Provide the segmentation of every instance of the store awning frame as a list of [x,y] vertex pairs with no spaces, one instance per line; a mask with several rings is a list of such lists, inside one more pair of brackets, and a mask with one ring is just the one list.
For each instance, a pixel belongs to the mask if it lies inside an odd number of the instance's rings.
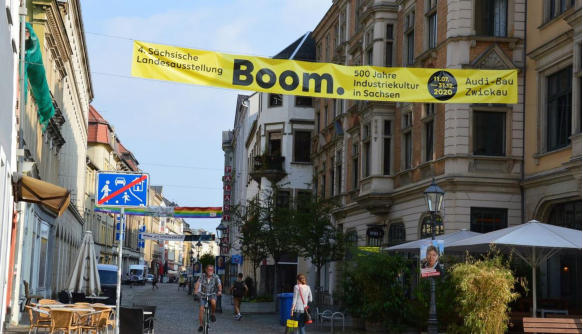
[[68,207],[70,203],[70,192],[68,189],[28,176],[22,176],[17,181],[14,188],[15,196],[15,200],[39,204],[43,206],[58,216],[61,216]]

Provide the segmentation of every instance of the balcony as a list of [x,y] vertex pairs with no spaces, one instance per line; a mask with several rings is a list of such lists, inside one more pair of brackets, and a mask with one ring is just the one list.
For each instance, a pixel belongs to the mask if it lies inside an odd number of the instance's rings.
[[287,175],[284,169],[284,157],[276,155],[264,155],[260,156],[257,156],[254,158],[252,170],[250,174],[253,179],[259,183],[261,183],[262,176],[268,178],[273,184],[278,182]]

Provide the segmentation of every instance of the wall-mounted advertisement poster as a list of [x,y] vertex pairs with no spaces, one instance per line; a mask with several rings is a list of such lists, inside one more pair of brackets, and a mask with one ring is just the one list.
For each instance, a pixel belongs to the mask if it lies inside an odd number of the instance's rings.
[[444,240],[433,240],[429,243],[421,247],[420,250],[421,277],[426,278],[426,277],[441,276],[442,266],[439,261],[440,257],[443,255],[444,245]]

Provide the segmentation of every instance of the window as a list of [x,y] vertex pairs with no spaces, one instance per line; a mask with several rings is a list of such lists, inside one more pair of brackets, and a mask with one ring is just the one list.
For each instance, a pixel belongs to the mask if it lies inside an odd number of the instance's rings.
[[426,13],[427,24],[428,40],[428,49],[435,48],[437,43],[437,0],[428,0],[428,9]]
[[330,172],[330,196],[332,197],[336,195],[335,190],[335,171],[334,160],[332,160],[330,165],[330,169],[329,174]]
[[[423,219],[421,223],[420,230],[420,239],[431,238],[432,236],[432,226],[431,215],[426,215]],[[443,221],[441,217],[441,216],[436,215],[435,218],[435,234],[436,236],[444,234],[444,230]]]
[[311,135],[309,131],[294,131],[294,162],[310,162],[310,143]]
[[289,208],[290,204],[290,192],[287,190],[278,190],[277,193],[276,202],[276,206],[279,208]]
[[353,249],[357,247],[358,245],[358,236],[357,231],[353,230],[350,230],[346,232],[345,243],[346,243],[345,252],[345,256],[346,260],[351,260],[353,256]]
[[474,111],[473,124],[474,133],[473,140],[474,144],[473,155],[494,156],[505,156],[505,124],[506,112],[496,112]]
[[577,200],[579,201],[574,201],[555,204],[551,207],[549,216],[548,220],[548,224],[569,228],[579,230],[579,232],[582,228],[582,219],[581,200]]
[[299,107],[312,107],[312,98],[310,97],[300,96],[296,96],[295,99],[295,105]]
[[547,0],[546,6],[547,14],[547,21],[552,19],[558,16],[563,13],[568,9],[574,6],[575,2],[575,0]]
[[406,15],[405,20],[405,40],[406,48],[405,46],[406,53],[405,57],[407,66],[408,65],[414,64],[414,28],[415,12],[411,11],[410,13]]
[[343,108],[344,104],[342,99],[336,99],[338,100],[334,100],[334,116],[335,118],[341,115],[343,111]]
[[555,150],[569,145],[569,139],[571,132],[571,117],[572,89],[571,85],[572,77],[572,67],[568,67],[547,77],[547,114],[546,120],[547,130],[546,147],[547,151]]
[[269,107],[278,107],[283,105],[283,101],[282,94],[269,94]]
[[281,156],[281,140],[282,136],[281,132],[270,132],[268,136],[269,139],[268,144],[268,154],[271,156]]
[[383,144],[383,175],[391,175],[390,169],[391,165],[391,148],[392,122],[389,120],[384,120],[384,128],[383,135],[384,133]]
[[326,163],[324,162],[322,166],[321,185],[321,196],[322,198],[326,198]]
[[389,225],[388,239],[389,245],[390,246],[396,245],[406,241],[406,233],[405,228],[403,223],[393,223]]
[[474,232],[482,233],[486,233],[505,228],[507,227],[507,209],[503,208],[485,208],[471,207],[471,219],[470,230]]
[[385,53],[385,66],[390,68],[393,64],[393,24],[387,24],[386,28],[386,32]]
[[367,229],[366,236],[367,234],[367,240],[366,245],[370,247],[380,247],[382,244],[384,233],[382,227],[378,226],[372,226]]
[[303,209],[307,209],[311,206],[312,196],[311,192],[309,191],[303,190],[299,190],[297,194],[297,209],[301,211]]
[[346,8],[342,8],[340,11],[339,19],[338,38],[337,40],[339,45],[345,41],[346,37]]
[[335,180],[336,184],[337,194],[341,194],[342,192],[342,188],[341,184],[342,180],[342,151],[337,151],[336,154],[336,160],[335,158],[336,166],[336,170],[335,174],[336,178]]
[[359,155],[358,144],[353,144],[352,147],[352,183],[353,189],[357,189],[358,188],[359,176]]
[[475,30],[477,35],[486,36],[506,37],[507,33],[507,11],[508,5],[507,0],[476,0],[475,5],[475,10],[474,14],[475,18]]
[[408,169],[412,168],[412,150],[413,146],[412,141],[412,112],[408,111],[403,114],[402,120],[403,126],[402,124],[403,142],[403,155],[404,163],[403,165],[404,169]]
[[430,161],[434,159],[434,124],[435,104],[425,104],[424,135],[424,161]]
[[363,177],[367,177],[371,175],[371,153],[370,130],[370,125],[365,125],[363,128],[363,132],[362,136],[363,140],[363,173],[364,171]]
[[425,122],[425,161],[429,161],[433,160],[433,136],[434,138],[433,131],[433,120],[432,120]]

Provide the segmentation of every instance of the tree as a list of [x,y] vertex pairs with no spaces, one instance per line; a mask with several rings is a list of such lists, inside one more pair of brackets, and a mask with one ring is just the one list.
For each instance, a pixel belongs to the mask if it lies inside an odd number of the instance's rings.
[[333,202],[321,200],[310,194],[307,194],[298,198],[296,202],[296,212],[293,216],[295,220],[293,225],[296,229],[294,244],[296,245],[300,255],[310,260],[317,270],[316,275],[316,291],[319,291],[321,284],[321,269],[328,261],[342,260],[344,245],[342,231],[337,230],[331,220],[331,210],[335,207]]
[[268,255],[265,245],[265,234],[262,228],[262,224],[260,217],[261,208],[257,198],[249,201],[246,207],[237,207],[234,211],[234,217],[241,225],[240,244],[239,251],[251,262],[253,269],[253,276],[255,287],[257,283],[256,273],[261,263]]
[[215,257],[212,253],[208,252],[210,253],[205,253],[205,254],[201,256],[199,261],[201,262],[203,270],[203,272],[207,265],[214,265],[215,263]]
[[272,189],[265,192],[264,197],[259,206],[260,210],[260,219],[263,230],[265,234],[265,248],[267,252],[273,259],[275,263],[274,269],[274,294],[278,293],[278,276],[279,262],[285,254],[293,253],[297,252],[294,235],[298,232],[294,225],[296,211],[291,208],[289,202],[284,201],[279,197],[280,191],[278,185],[272,185]]

